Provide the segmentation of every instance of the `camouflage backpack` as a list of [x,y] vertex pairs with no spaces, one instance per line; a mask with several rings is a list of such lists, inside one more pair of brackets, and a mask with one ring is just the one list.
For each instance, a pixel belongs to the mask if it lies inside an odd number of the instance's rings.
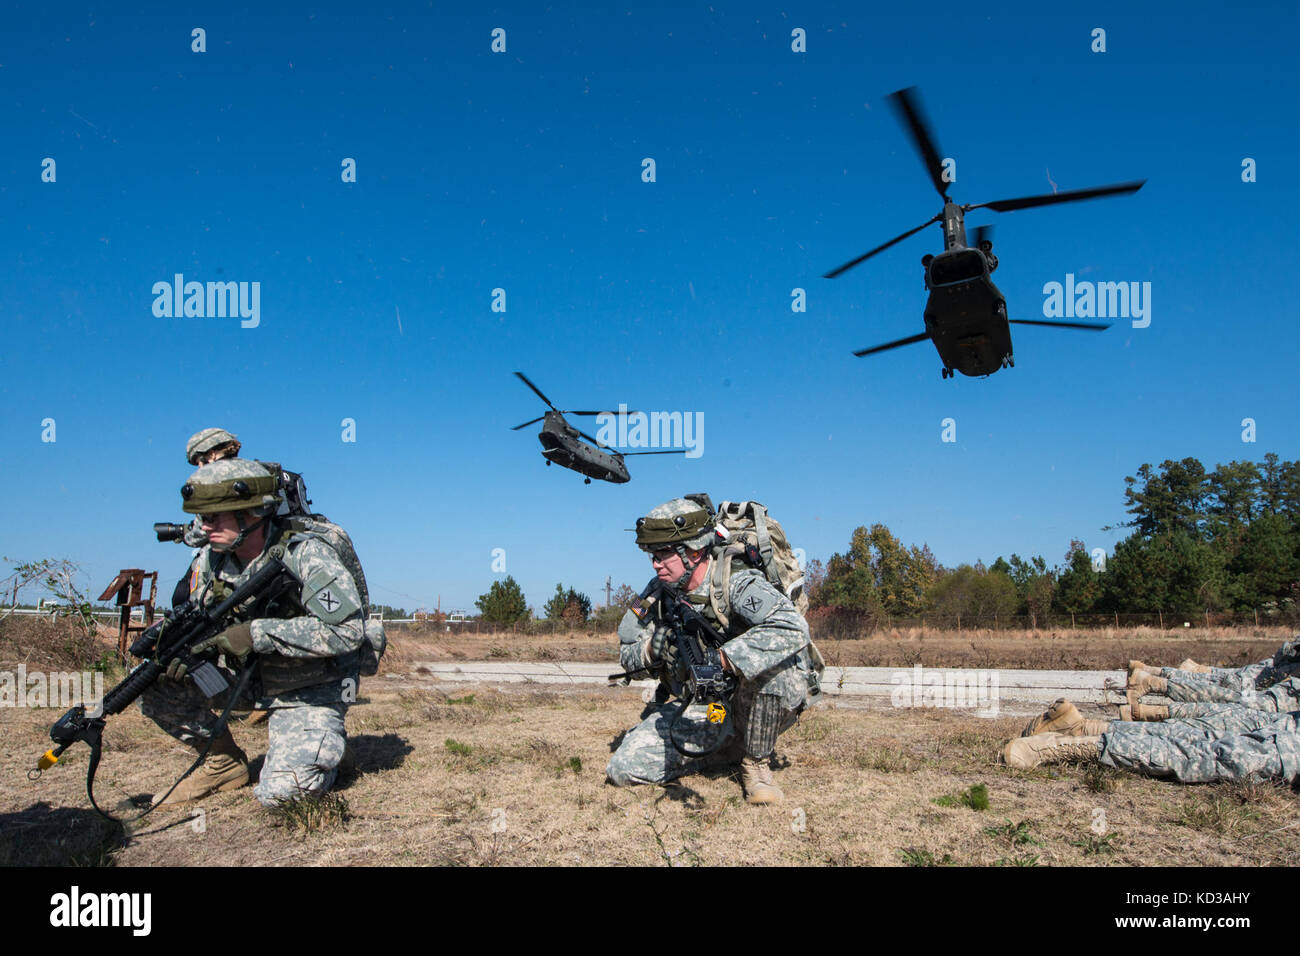
[[[769,582],[790,600],[800,615],[806,615],[809,603],[804,587],[804,575],[781,525],[767,514],[766,507],[756,501],[733,502],[723,501],[716,512],[716,532],[724,541],[714,547],[709,592],[710,607],[725,631],[728,625],[728,601],[730,577],[736,567],[761,569]],[[809,699],[815,699],[820,693],[820,682],[825,669],[825,660],[810,636],[808,648],[812,669],[809,679]]]
[[737,563],[763,571],[768,581],[790,600],[801,615],[806,614],[809,606],[804,590],[804,578],[784,530],[778,522],[769,516],[765,506],[755,501],[733,502],[724,501],[717,509],[716,522],[718,533],[724,540],[713,548],[714,565],[710,580],[710,603],[724,629],[728,625],[727,599],[730,576]]
[[288,534],[313,536],[322,540],[333,549],[355,582],[361,600],[365,634],[367,642],[360,650],[360,674],[369,676],[377,673],[379,661],[386,649],[386,638],[381,620],[370,620],[368,586],[351,538],[343,528],[327,519],[323,514],[292,515],[278,519]]

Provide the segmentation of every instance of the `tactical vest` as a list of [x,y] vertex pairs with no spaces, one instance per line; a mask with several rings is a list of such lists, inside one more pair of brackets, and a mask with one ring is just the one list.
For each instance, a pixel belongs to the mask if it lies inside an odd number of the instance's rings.
[[[382,623],[369,617],[368,590],[363,571],[349,535],[342,528],[320,516],[294,516],[276,519],[273,541],[266,553],[282,556],[292,545],[306,538],[320,539],[335,552],[355,583],[360,599],[365,640],[357,651],[334,658],[288,658],[278,655],[263,656],[259,662],[258,671],[266,696],[274,696],[306,687],[338,680],[355,673],[365,676],[373,676],[386,649],[386,637]],[[209,582],[203,596],[204,606],[211,606],[230,594],[234,588],[214,572],[211,548],[205,548],[195,563],[191,585],[191,595],[204,576]],[[308,615],[295,590],[268,606],[251,605],[240,609],[239,620],[247,620],[258,617],[287,618]]]

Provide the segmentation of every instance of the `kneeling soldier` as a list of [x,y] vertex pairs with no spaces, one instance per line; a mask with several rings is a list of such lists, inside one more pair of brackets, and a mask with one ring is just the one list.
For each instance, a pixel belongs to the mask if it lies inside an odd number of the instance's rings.
[[[267,755],[254,794],[264,806],[326,791],[333,785],[346,748],[345,713],[349,703],[356,700],[360,670],[373,645],[367,638],[365,580],[354,555],[341,556],[339,539],[322,526],[317,532],[276,517],[280,494],[276,478],[258,463],[235,458],[200,466],[182,489],[184,511],[199,515],[209,542],[194,561],[189,598],[211,607],[271,560],[280,559],[297,583],[285,595],[237,611],[240,620],[197,648],[223,654],[223,670],[233,689],[246,663],[254,668],[246,692],[234,705],[269,711]],[[141,696],[142,712],[170,734],[200,751],[211,742],[206,761],[161,803],[181,803],[249,783],[247,759],[212,709],[212,703],[225,707],[230,690],[209,701],[185,675],[183,664]]]
[[608,780],[616,785],[661,783],[702,769],[714,759],[739,764],[747,802],[754,804],[776,803],[784,796],[773,780],[770,762],[778,735],[793,726],[811,696],[817,693],[819,675],[813,663],[807,623],[788,598],[759,570],[745,565],[731,572],[724,592],[726,626],[721,626],[709,596],[710,574],[716,560],[732,560],[722,549],[711,512],[697,501],[675,499],[657,507],[637,523],[637,545],[651,556],[656,575],[672,601],[684,599],[724,637],[719,657],[723,669],[737,680],[731,710],[737,737],[709,757],[683,754],[674,743],[675,734],[694,739],[693,753],[717,730],[704,721],[681,720],[694,728],[684,733],[675,723],[680,706],[667,703],[670,695],[683,700],[685,671],[673,648],[673,631],[648,613],[645,620],[630,610],[619,627],[621,662],[627,672],[641,672],[660,678],[660,692],[642,723],[628,731],[607,767]]

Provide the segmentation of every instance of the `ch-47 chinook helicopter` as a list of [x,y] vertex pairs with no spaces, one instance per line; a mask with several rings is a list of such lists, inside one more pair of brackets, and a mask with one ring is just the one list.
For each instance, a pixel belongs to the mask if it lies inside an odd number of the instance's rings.
[[942,223],[945,247],[942,253],[922,257],[925,284],[930,293],[924,311],[925,332],[853,353],[859,357],[927,340],[933,342],[943,362],[942,378],[951,378],[957,370],[968,376],[985,376],[1014,365],[1009,323],[1104,331],[1109,323],[1061,322],[1007,318],[1005,297],[989,278],[999,262],[992,252],[991,226],[976,227],[974,248],[967,245],[964,214],[979,207],[1001,212],[1136,192],[1146,180],[976,204],[959,205],[949,198],[939,151],[912,87],[892,93],[889,98],[907,129],[944,204],[942,211],[933,218],[825,274],[832,279],[938,221]]
[[[588,485],[593,478],[615,483],[627,483],[631,478],[624,461],[625,456],[655,454],[684,454],[686,449],[640,452],[618,452],[569,424],[563,415],[606,415],[617,416],[617,412],[559,410],[521,371],[515,373],[550,409],[544,415],[516,426],[511,430],[518,430],[544,420],[544,425],[538,436],[547,465],[557,464],[583,474]],[[636,415],[640,412],[622,412],[626,415]]]

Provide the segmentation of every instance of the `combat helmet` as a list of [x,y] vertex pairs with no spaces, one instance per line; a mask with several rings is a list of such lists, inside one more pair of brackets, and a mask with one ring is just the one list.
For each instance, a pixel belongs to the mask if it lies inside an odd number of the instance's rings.
[[686,498],[676,498],[655,507],[636,521],[636,542],[639,548],[649,554],[668,549],[675,551],[681,558],[686,570],[682,578],[676,583],[683,587],[697,565],[690,560],[688,552],[707,548],[718,540],[715,525],[715,515],[704,503]]
[[198,465],[198,455],[212,450],[226,444],[234,444],[236,455],[239,451],[240,443],[235,435],[222,428],[205,428],[191,436],[186,445],[186,460],[192,465]]
[[[226,550],[236,550],[253,530],[265,524],[276,511],[280,501],[280,490],[278,478],[257,462],[236,458],[221,460],[199,467],[181,488],[183,511],[193,514],[210,514],[234,511],[241,534]],[[250,527],[245,525],[243,511],[253,511],[261,520]]]

